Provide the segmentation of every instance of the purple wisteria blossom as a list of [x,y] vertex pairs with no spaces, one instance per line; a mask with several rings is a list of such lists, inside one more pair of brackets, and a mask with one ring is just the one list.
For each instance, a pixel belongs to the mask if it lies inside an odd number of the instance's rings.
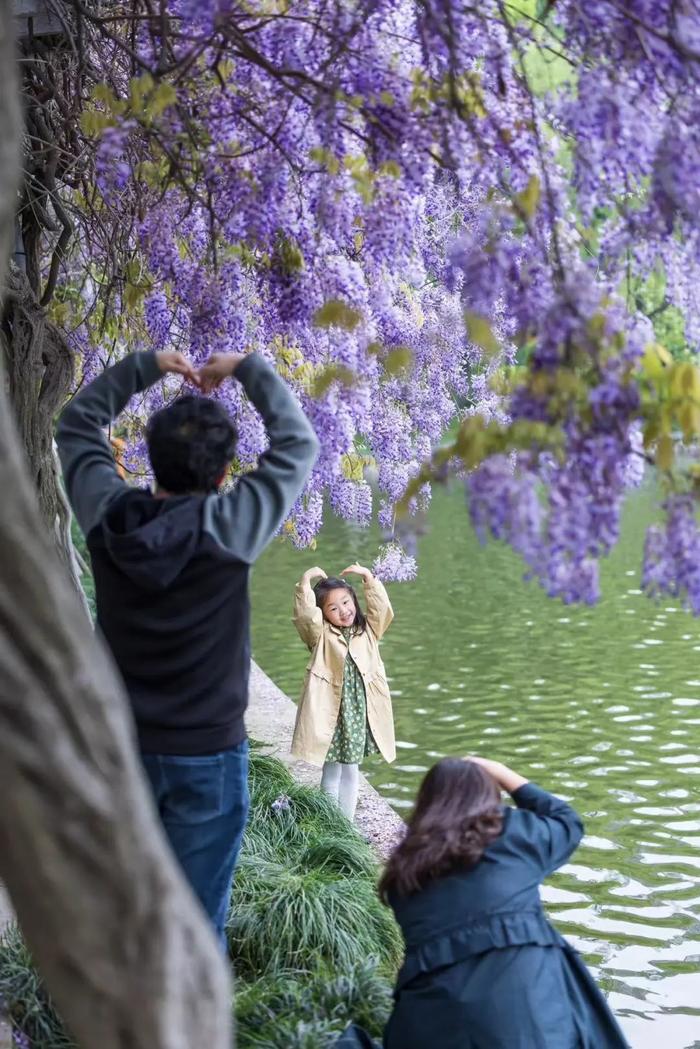
[[409,581],[415,578],[417,573],[417,563],[414,557],[406,553],[398,543],[390,543],[381,549],[378,557],[373,564],[372,572],[381,580],[401,582]]
[[[302,0],[294,15],[221,0],[170,0],[165,6],[175,28],[171,53],[183,66],[171,83],[162,73],[163,29],[141,25],[136,43],[141,70],[151,66],[151,79],[135,93],[129,57],[114,107],[99,99],[94,170],[99,207],[124,217],[123,267],[103,316],[98,258],[81,288],[88,317],[85,332],[73,331],[81,382],[128,348],[183,349],[199,364],[212,352],[256,349],[274,364],[300,400],[321,441],[321,454],[306,488],[281,531],[300,547],[314,543],[326,508],[364,526],[376,516],[389,544],[376,563],[385,578],[410,578],[415,571],[410,524],[398,526],[394,508],[434,451],[464,421],[479,416],[488,430],[467,478],[471,519],[480,535],[503,539],[522,557],[527,575],[566,602],[598,599],[598,563],[616,544],[624,495],[655,451],[644,448],[642,429],[655,407],[639,366],[664,317],[677,310],[684,351],[700,347],[700,10],[697,4],[658,0],[562,0],[540,7],[537,19],[496,0],[353,4]],[[650,592],[674,591],[697,610],[688,551],[693,533],[690,496],[667,502],[668,525],[649,535],[645,574]],[[265,450],[264,429],[234,382],[217,392],[242,433],[236,468],[247,471]],[[143,397],[126,425],[128,468],[144,475],[143,416],[178,391],[171,382]],[[538,55],[553,49],[562,68],[556,85],[538,83]],[[409,523],[425,512],[433,488],[427,483],[408,505]],[[440,469],[467,473],[458,456]],[[347,465],[361,455],[364,472]],[[644,305],[653,290],[659,306]]]
[[696,615],[700,614],[700,536],[694,499],[687,495],[675,495],[664,504],[667,517],[665,525],[653,525],[648,529],[644,554],[643,587],[650,596],[668,596],[680,599]]

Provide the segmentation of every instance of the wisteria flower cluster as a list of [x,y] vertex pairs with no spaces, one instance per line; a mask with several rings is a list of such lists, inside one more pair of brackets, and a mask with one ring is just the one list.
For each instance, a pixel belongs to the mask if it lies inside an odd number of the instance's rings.
[[[369,0],[353,5],[305,0],[293,6],[169,0],[166,20],[140,17],[131,26],[140,72],[134,79],[132,45],[95,98],[86,122],[95,132],[95,177],[104,208],[130,217],[132,254],[110,308],[116,322],[93,310],[82,334],[84,371],[91,375],[107,324],[116,324],[116,353],[137,345],[186,349],[198,362],[213,349],[256,349],[271,360],[298,395],[322,440],[321,458],[284,531],[300,547],[313,542],[327,509],[365,525],[376,513],[389,541],[374,568],[386,578],[411,579],[417,566],[400,519],[424,512],[433,484],[454,471],[464,476],[476,531],[509,542],[547,592],[566,601],[597,601],[599,562],[618,540],[621,501],[646,464],[656,462],[668,488],[668,530],[649,533],[645,573],[649,591],[679,593],[700,610],[700,585],[686,566],[695,507],[695,484],[672,452],[680,437],[691,445],[700,433],[700,379],[692,359],[700,332],[694,293],[700,271],[700,14],[696,4],[646,0],[628,6],[609,0],[480,0]],[[234,385],[220,395],[241,426],[238,470],[248,469],[265,446],[261,425]],[[162,403],[163,391],[155,390],[136,408],[129,434],[128,468],[138,474],[146,469],[138,417]],[[664,358],[657,335],[669,318],[680,318],[681,361]]]

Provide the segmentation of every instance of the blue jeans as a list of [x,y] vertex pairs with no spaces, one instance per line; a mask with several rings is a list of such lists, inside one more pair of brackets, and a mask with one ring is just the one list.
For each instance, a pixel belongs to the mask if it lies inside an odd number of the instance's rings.
[[248,742],[244,741],[232,749],[211,755],[191,756],[142,754],[141,758],[153,791],[161,820],[172,848],[192,888],[212,922],[225,950],[226,944],[224,931],[234,870],[241,844],[249,807],[248,774]]

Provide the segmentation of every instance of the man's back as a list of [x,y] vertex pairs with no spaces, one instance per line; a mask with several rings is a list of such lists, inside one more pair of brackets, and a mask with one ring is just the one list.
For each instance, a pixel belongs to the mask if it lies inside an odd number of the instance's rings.
[[250,650],[247,584],[250,565],[277,531],[299,494],[317,453],[317,439],[292,395],[270,366],[255,354],[245,358],[235,372],[264,421],[271,441],[256,470],[243,476],[228,492],[204,494],[155,494],[126,486],[118,475],[103,429],[122,409],[132,395],[162,378],[157,354],[134,354],[109,370],[78,395],[61,416],[57,437],[69,497],[88,542],[95,577],[98,625],[120,669],[132,703],[142,749],[148,753],[203,754],[224,750],[244,740],[243,715],[247,701]]
[[[224,945],[231,884],[248,812],[248,755],[243,716],[248,697],[249,651],[248,569],[279,528],[301,492],[318,452],[318,441],[297,402],[273,369],[258,355],[214,354],[199,372],[180,354],[132,354],[78,393],[61,417],[57,438],[68,496],[89,545],[96,585],[98,625],[115,658],[130,697],[138,731],[142,761],[164,829],[183,870]],[[103,429],[123,410],[131,396],[153,384],[167,371],[182,374],[208,391],[235,374],[265,423],[270,445],[253,471],[242,476],[228,492],[217,491],[235,451],[236,429],[220,405],[192,396],[182,397],[150,419],[147,434],[149,454],[159,488],[156,495],[128,487],[120,478]]]
[[141,748],[144,753],[206,754],[228,749],[245,739],[243,716],[247,701],[249,653],[249,607],[247,589],[249,566],[228,552],[203,526],[205,500],[219,497],[187,496],[160,499],[145,490],[128,490],[110,506],[101,526],[93,529],[88,538],[96,589],[98,626],[113,653],[131,699]]

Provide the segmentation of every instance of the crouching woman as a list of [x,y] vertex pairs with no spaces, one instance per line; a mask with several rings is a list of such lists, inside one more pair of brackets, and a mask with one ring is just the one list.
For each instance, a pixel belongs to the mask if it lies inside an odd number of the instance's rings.
[[[582,822],[570,806],[497,762],[474,758],[441,760],[424,778],[405,837],[391,856],[380,883],[380,894],[394,911],[405,941],[405,959],[397,980],[395,1006],[384,1035],[384,1049],[624,1049],[628,1043],[581,958],[546,919],[540,900],[539,883],[568,860],[583,836]],[[501,805],[501,788],[511,795],[516,807]]]

